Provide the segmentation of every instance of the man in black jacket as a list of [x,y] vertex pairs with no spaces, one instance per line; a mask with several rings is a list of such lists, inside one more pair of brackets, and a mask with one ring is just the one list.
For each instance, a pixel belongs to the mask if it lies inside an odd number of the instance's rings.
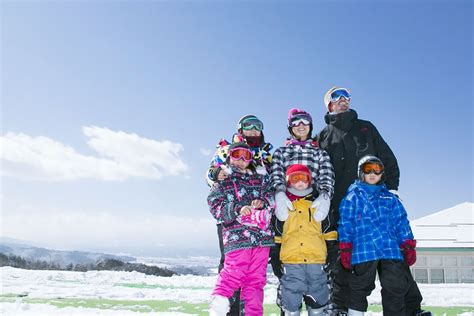
[[[331,204],[329,215],[323,223],[323,228],[325,233],[337,230],[337,223],[339,219],[339,205],[348,188],[358,177],[357,167],[359,159],[367,155],[374,155],[381,159],[385,167],[385,183],[390,191],[398,196],[399,178],[400,174],[398,164],[395,156],[376,128],[371,122],[359,119],[356,111],[350,109],[351,95],[348,89],[333,87],[325,94],[324,99],[328,112],[325,116],[326,127],[318,134],[317,139],[321,148],[329,154],[334,168],[335,178],[334,194]],[[332,281],[332,291],[331,298],[333,306],[333,315],[345,315],[347,297],[349,296],[347,280],[351,272],[343,268],[338,257],[338,241],[327,241],[328,255],[328,268]],[[419,314],[422,296],[407,266],[408,277],[412,280],[411,285],[406,297],[407,311],[411,310],[409,315],[430,315],[428,314]]]

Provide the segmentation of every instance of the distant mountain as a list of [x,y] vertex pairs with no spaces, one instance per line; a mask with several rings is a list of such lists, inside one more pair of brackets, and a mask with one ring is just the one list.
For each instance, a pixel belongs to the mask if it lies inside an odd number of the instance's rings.
[[183,275],[189,274],[194,275],[215,275],[217,272],[217,268],[219,263],[220,257],[214,257],[202,256],[198,257],[187,256],[183,257],[137,257],[137,262],[140,263],[151,266],[155,266],[169,269]]
[[165,246],[161,245],[157,246],[149,246],[140,244],[134,245],[121,245],[113,247],[98,244],[95,248],[88,247],[88,251],[104,253],[125,254],[136,257],[153,257],[157,258],[164,257],[168,258],[177,257],[197,257],[204,256],[215,257],[220,256],[219,248],[217,244],[213,247],[200,247],[198,244],[188,248],[180,247]]
[[[156,267],[168,269],[180,274],[205,275],[214,274],[219,261],[219,258],[214,249],[203,249],[197,248],[191,249],[174,249],[170,247],[159,247],[151,249],[140,249],[140,244],[135,248],[126,248],[122,247],[112,248],[98,248],[91,251],[75,251],[55,250],[31,245],[33,242],[0,237],[0,257],[2,254],[9,257],[10,261],[4,258],[3,265],[8,265],[13,266],[13,263],[21,259],[27,260],[26,266],[30,265],[35,267],[39,266],[43,269],[54,266],[54,269],[79,270],[98,268],[104,268],[100,263],[106,261],[114,260],[137,265],[143,264],[147,266],[152,270]],[[132,265],[134,270],[141,272],[146,268]],[[122,269],[132,269],[131,266],[123,265]],[[108,254],[115,253],[116,255]]]
[[67,251],[53,250],[26,245],[24,244],[5,242],[0,241],[0,253],[17,256],[32,261],[44,261],[44,262],[57,264],[59,267],[64,268],[70,264],[75,265],[79,264],[81,265],[94,264],[99,261],[109,259],[119,260],[125,262],[131,262],[136,261],[136,257],[126,256],[120,256],[108,254],[82,251]]
[[113,271],[126,271],[130,272],[134,271],[150,275],[169,277],[177,274],[177,272],[164,268],[137,263],[124,262],[116,259],[106,259],[100,260],[95,263],[79,264],[74,265],[71,263],[64,267],[60,267],[57,263],[42,261],[35,261],[23,258],[12,254],[8,255],[0,252],[0,267],[11,267],[30,270],[54,270],[77,271],[81,272],[106,270]]

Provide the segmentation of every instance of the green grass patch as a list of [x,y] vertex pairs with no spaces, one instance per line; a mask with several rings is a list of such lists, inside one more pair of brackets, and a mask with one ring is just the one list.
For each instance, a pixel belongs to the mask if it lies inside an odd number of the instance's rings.
[[[194,304],[181,302],[171,301],[141,300],[121,300],[99,299],[63,298],[48,299],[21,297],[16,294],[5,294],[0,296],[0,302],[8,302],[12,303],[20,299],[25,303],[32,304],[48,304],[60,308],[68,307],[79,308],[90,308],[118,310],[126,310],[145,313],[156,312],[178,312],[196,315],[208,315],[208,303],[198,304]],[[465,312],[474,312],[474,307],[433,307],[427,306],[422,308],[430,311],[435,315],[455,316]],[[274,304],[264,305],[265,315],[279,315],[279,308]],[[379,312],[383,311],[381,305],[370,305],[368,311]]]
[[[152,312],[176,312],[187,313],[197,315],[208,315],[208,304],[194,304],[182,302],[170,301],[142,300],[121,300],[99,299],[65,298],[45,299],[37,298],[21,297],[22,302],[30,304],[48,304],[60,308],[68,307],[79,308],[94,308],[101,309],[124,310],[147,313]],[[19,295],[8,294],[0,296],[0,302],[8,302],[12,303],[19,299]]]

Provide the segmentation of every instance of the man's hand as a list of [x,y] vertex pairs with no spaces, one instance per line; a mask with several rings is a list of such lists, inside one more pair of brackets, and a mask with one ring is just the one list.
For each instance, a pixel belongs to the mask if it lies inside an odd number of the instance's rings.
[[402,201],[402,200],[398,191],[393,189],[388,191],[393,194],[398,198],[401,203]]

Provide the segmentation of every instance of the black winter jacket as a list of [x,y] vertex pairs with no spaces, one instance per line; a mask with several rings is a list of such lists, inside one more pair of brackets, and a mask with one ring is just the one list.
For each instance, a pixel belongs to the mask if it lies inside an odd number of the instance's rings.
[[336,230],[339,217],[339,205],[348,188],[358,177],[358,162],[364,155],[374,155],[381,159],[384,164],[385,170],[385,184],[389,190],[397,190],[399,185],[399,170],[397,161],[395,156],[390,148],[372,123],[368,121],[358,119],[358,114],[351,109],[345,112],[337,114],[326,114],[325,120],[328,125],[318,134],[317,139],[321,148],[325,150],[329,155],[334,168],[335,178],[334,195],[331,202],[331,209],[329,215],[323,224],[325,232]]

